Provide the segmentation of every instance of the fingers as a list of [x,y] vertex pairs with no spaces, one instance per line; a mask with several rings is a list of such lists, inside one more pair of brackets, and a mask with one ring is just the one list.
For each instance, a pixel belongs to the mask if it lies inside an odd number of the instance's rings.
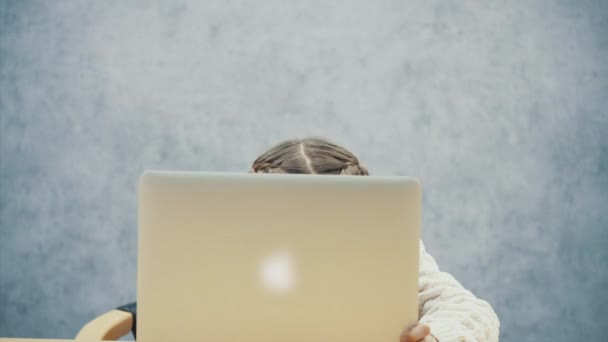
[[417,324],[405,331],[400,337],[400,342],[413,342],[424,341],[425,337],[430,334],[430,327],[425,324]]

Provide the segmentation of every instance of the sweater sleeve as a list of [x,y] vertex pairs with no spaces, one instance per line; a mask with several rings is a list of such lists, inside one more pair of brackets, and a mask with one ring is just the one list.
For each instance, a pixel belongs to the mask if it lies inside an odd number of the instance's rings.
[[499,322],[497,316],[489,303],[478,298],[465,288],[453,277],[448,273],[440,271],[433,257],[426,252],[424,245],[420,240],[419,304],[419,322],[430,326],[432,335],[436,337],[439,342],[463,341],[468,342],[497,342],[499,338]]

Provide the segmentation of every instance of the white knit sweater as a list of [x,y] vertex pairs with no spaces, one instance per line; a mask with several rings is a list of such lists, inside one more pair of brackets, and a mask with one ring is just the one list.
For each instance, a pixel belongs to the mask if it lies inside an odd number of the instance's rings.
[[432,335],[440,342],[464,341],[469,342],[485,341],[494,342],[498,341],[499,335],[499,321],[493,309],[487,302],[480,299],[467,290],[453,277],[448,273],[440,271],[433,257],[427,253],[424,244],[420,241],[419,303],[419,322],[430,326]]

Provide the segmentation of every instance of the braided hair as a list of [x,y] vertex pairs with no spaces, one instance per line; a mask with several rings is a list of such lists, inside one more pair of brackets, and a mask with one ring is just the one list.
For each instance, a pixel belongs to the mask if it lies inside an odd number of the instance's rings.
[[285,141],[273,147],[255,160],[250,171],[254,173],[326,174],[343,175],[369,175],[368,171],[351,152],[326,140],[318,138],[307,138],[303,139],[295,139]]

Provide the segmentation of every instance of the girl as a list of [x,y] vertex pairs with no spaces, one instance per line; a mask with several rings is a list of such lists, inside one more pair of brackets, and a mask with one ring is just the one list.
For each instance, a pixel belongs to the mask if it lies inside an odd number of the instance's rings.
[[[447,342],[454,341],[498,341],[499,331],[499,321],[491,306],[487,302],[477,298],[449,274],[440,271],[433,257],[426,252],[422,241],[420,241],[419,306],[419,323],[406,329],[401,336],[401,342],[420,341],[428,342],[433,341]],[[288,140],[277,145],[257,158],[249,172],[260,173],[323,174],[368,176],[368,171],[353,154],[341,147],[322,139],[308,138],[301,140]]]

